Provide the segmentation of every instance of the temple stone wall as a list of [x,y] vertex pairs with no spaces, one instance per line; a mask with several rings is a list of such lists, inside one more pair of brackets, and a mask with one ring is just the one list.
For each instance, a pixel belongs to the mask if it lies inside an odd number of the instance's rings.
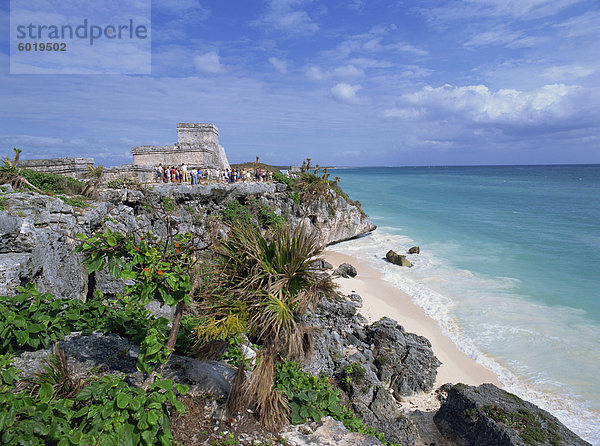
[[177,128],[177,143],[171,146],[140,146],[132,148],[133,166],[153,166],[160,163],[164,166],[178,166],[184,163],[191,167],[226,169],[230,168],[224,149],[218,142],[219,133],[217,128],[214,124],[204,123],[178,123]]
[[88,167],[94,167],[94,158],[74,158],[66,157],[64,158],[28,160],[19,160],[19,167],[42,172],[53,173],[68,176],[74,178],[81,179],[88,170]]

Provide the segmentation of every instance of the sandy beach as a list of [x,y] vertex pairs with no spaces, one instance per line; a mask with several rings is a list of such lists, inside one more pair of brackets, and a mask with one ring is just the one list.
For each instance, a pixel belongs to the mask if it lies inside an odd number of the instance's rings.
[[385,316],[398,321],[406,330],[426,337],[431,342],[434,353],[442,363],[438,370],[436,382],[436,387],[446,383],[463,383],[471,385],[478,385],[484,383],[491,383],[501,386],[495,374],[472,359],[458,348],[449,337],[443,334],[441,329],[435,320],[426,315],[422,309],[412,301],[410,296],[383,279],[380,273],[355,257],[328,250],[324,250],[323,257],[335,267],[345,262],[349,263],[356,267],[358,273],[355,278],[339,278],[335,280],[343,294],[357,293],[363,298],[363,306],[359,311],[371,323]]

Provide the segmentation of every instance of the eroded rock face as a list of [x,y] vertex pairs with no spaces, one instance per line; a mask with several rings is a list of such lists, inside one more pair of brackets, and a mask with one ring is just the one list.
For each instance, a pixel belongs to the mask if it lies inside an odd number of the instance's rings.
[[381,442],[374,437],[348,431],[342,423],[330,417],[325,417],[318,423],[307,423],[302,425],[290,426],[280,435],[285,439],[285,444],[293,446],[374,446],[381,445]]
[[315,374],[323,373],[334,378],[342,391],[342,398],[345,404],[364,420],[367,425],[385,434],[387,440],[408,446],[422,444],[418,431],[412,422],[401,413],[396,403],[396,398],[432,389],[439,364],[428,341],[422,337],[407,332],[397,322],[385,318],[371,325],[356,311],[363,299],[354,294],[346,298],[335,300],[321,299],[315,311],[306,318],[306,323],[318,329],[313,333],[314,345],[314,355],[302,366],[309,372]]
[[552,415],[532,404],[491,384],[484,384],[478,387],[457,384],[446,389],[447,397],[434,417],[435,422],[440,432],[456,444],[472,446],[479,445],[499,446],[552,445],[589,445],[566,427]]
[[323,246],[360,235],[375,228],[359,208],[336,195],[330,201],[318,199],[308,204],[296,205],[285,191],[287,186],[276,183],[237,183],[193,186],[182,184],[159,184],[146,191],[108,189],[101,192],[97,202],[91,202],[87,208],[77,208],[68,205],[58,198],[30,193],[14,193],[8,185],[0,193],[5,211],[0,211],[0,295],[14,295],[18,286],[31,282],[35,283],[39,290],[61,297],[84,298],[92,293],[94,287],[110,295],[120,292],[125,285],[123,281],[114,279],[104,272],[98,272],[92,280],[80,263],[81,257],[73,252],[79,242],[74,238],[79,232],[88,235],[95,231],[102,231],[107,227],[124,232],[148,230],[162,236],[165,232],[164,222],[147,212],[141,204],[145,202],[159,204],[168,196],[179,205],[170,217],[175,220],[179,232],[189,231],[201,236],[206,234],[206,217],[220,212],[230,200],[237,199],[242,201],[255,196],[285,216],[292,225],[305,224],[310,230],[317,231],[319,243]]

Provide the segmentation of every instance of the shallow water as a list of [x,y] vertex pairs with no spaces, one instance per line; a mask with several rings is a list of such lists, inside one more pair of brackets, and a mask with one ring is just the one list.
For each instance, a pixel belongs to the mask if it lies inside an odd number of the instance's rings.
[[[535,166],[336,169],[333,174],[342,178],[341,185],[352,198],[360,200],[365,211],[379,227],[372,235],[336,245],[332,249],[359,257],[384,273],[384,277],[407,293],[435,319],[459,346],[472,357],[497,373],[506,388],[550,411],[586,440],[600,445],[600,381],[597,377],[600,364],[600,190],[600,166]],[[415,267],[408,269],[389,265],[383,258],[390,247],[401,253],[414,245],[421,246],[421,254],[409,256]]]

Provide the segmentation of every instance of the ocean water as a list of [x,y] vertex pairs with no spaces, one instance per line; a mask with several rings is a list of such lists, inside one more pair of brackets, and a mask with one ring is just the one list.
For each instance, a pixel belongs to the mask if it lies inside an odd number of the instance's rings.
[[[335,245],[331,249],[361,258],[382,272],[385,279],[409,294],[443,329],[462,350],[497,374],[505,388],[551,412],[575,432],[595,445],[600,445],[600,165],[572,166],[423,167],[336,169],[329,172],[341,178],[341,186],[354,199],[358,199],[378,229],[368,236]],[[408,269],[388,264],[383,258],[389,248],[403,254],[412,245],[421,246],[421,255],[408,255],[415,267]]]

